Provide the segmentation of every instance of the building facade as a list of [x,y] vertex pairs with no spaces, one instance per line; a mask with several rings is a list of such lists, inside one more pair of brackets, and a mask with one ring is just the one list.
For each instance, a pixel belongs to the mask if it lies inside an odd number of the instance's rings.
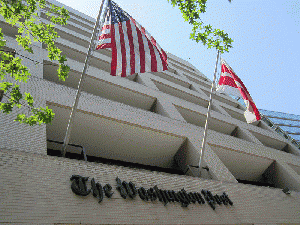
[[[64,82],[59,81],[56,74],[57,63],[48,61],[46,50],[42,44],[34,43],[34,54],[25,53],[16,43],[14,37],[18,30],[7,25],[2,18],[0,22],[7,41],[7,50],[16,52],[30,70],[32,77],[26,84],[21,84],[22,90],[32,93],[37,106],[47,106],[55,112],[55,118],[52,124],[31,127],[13,121],[17,113],[26,112],[24,108],[19,109],[8,115],[1,114],[0,119],[1,131],[0,135],[1,195],[0,223],[55,224],[138,224],[144,223],[167,224],[267,224],[300,223],[300,151],[291,141],[280,136],[263,121],[252,124],[245,123],[243,106],[229,96],[221,94],[214,94],[203,168],[198,168],[202,140],[208,104],[211,81],[194,66],[168,52],[169,70],[159,73],[135,74],[127,78],[113,77],[109,75],[111,55],[110,50],[101,50],[93,53],[76,114],[66,157],[58,157],[65,134],[79,79],[81,73],[95,20],[66,6],[70,13],[70,18],[66,26],[56,26],[60,37],[56,44],[67,57],[71,71],[68,79]],[[40,12],[41,20],[47,21],[46,13]],[[50,1],[59,6],[63,4]]]
[[[279,134],[286,139],[291,141],[299,150],[300,148],[300,116],[297,115],[280,112],[272,111],[263,109],[259,109],[262,119],[265,123]],[[230,95],[231,97],[235,99],[241,104],[245,107],[245,105],[244,101],[240,98]]]

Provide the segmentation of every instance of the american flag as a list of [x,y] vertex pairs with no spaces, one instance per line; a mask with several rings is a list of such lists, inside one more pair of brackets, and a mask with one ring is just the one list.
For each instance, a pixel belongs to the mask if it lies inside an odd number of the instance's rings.
[[99,38],[96,49],[112,48],[111,75],[116,76],[126,77],[127,75],[131,75],[135,73],[156,72],[167,70],[167,55],[150,34],[127,13],[120,8],[115,2],[109,0],[107,10],[105,17],[104,24],[102,28],[102,32]]
[[251,123],[257,121],[259,121],[261,118],[260,114],[256,106],[247,89],[243,83],[240,79],[234,72],[231,68],[225,61],[226,60],[221,59],[221,77],[220,77],[218,86],[217,91],[226,93],[243,98],[244,101],[247,108],[244,114],[246,119],[247,123]]

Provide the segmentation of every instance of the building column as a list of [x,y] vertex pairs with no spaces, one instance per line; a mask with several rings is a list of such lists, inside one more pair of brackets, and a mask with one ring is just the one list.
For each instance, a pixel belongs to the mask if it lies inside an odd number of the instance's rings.
[[285,162],[281,160],[276,160],[275,167],[275,174],[274,178],[277,186],[281,188],[288,188],[291,190],[298,191],[299,193],[300,189],[300,176]]
[[155,112],[161,115],[168,117],[172,119],[178,120],[186,122],[185,120],[173,104],[173,103],[167,100],[166,99],[165,97],[161,96],[160,95],[157,99],[156,108]]
[[137,82],[148,87],[155,89],[156,91],[160,91],[159,90],[156,86],[154,82],[152,81],[150,76],[153,74],[143,73],[141,73],[140,75],[140,72],[137,76]]
[[260,145],[263,145],[251,132],[246,129],[239,127],[238,128],[238,134],[239,138],[241,138],[250,142],[253,142]]
[[206,96],[206,98],[208,98],[210,97],[206,95],[204,91],[200,88],[201,86],[195,83],[192,83],[191,88],[191,90],[195,91],[201,94],[202,95]]
[[202,141],[202,137],[192,139],[187,139],[185,145],[175,154],[175,159],[181,170],[186,172],[187,175],[196,176],[200,176],[200,178],[209,179],[213,179],[226,182],[237,183],[236,179],[210,147],[209,144],[206,144],[205,148],[203,164],[201,167],[208,167],[208,172],[201,168],[201,175],[200,172],[200,168],[196,168],[199,164],[200,156]]
[[217,100],[216,102],[213,98],[212,103],[212,110],[216,111],[227,116],[231,117],[232,116],[228,113],[226,112],[228,111],[224,110],[224,108],[220,106],[217,102]]
[[[204,157],[204,161],[209,170],[210,175],[211,174],[214,179],[221,181],[229,182],[234,183],[238,183],[234,176],[232,174],[219,158],[215,152],[210,148],[209,144],[206,144],[205,148]],[[201,166],[204,167],[205,165]]]

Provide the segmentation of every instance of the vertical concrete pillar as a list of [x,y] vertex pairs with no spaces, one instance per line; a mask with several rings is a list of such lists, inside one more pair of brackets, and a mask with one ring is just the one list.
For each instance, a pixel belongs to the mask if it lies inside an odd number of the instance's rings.
[[275,186],[281,188],[286,188],[286,187],[292,190],[299,192],[300,190],[300,176],[285,162],[281,160],[276,160],[275,167],[275,172],[274,176]]
[[137,78],[137,82],[151,88],[155,89],[155,90],[159,91],[159,90],[156,86],[154,82],[152,81],[150,77],[151,77],[151,74],[145,73],[141,73],[143,74],[138,74]]
[[172,103],[172,102],[167,100],[164,96],[160,96],[157,98],[156,109],[156,113],[157,113],[164,116],[174,119],[186,122],[185,120]]
[[232,174],[219,158],[209,145],[210,144],[206,144],[204,155],[204,161],[205,161],[210,173],[214,179],[221,181],[224,181],[234,183],[238,183],[234,176]]
[[218,101],[213,100],[212,103],[212,110],[219,112],[222,114],[226,115],[227,116],[231,117],[230,114],[227,113],[226,110],[223,109],[217,102]]
[[263,145],[253,134],[246,129],[239,127],[238,130],[238,137],[245,140],[256,143],[256,144]]
[[193,83],[191,87],[191,90],[195,91],[201,94],[202,95],[203,95],[207,98],[208,98],[210,97],[206,95],[204,91],[199,87],[201,86],[195,83]]
[[196,174],[202,178],[207,179],[214,179],[216,180],[237,183],[236,179],[222,162],[209,145],[210,144],[206,144],[204,155],[204,163],[201,167],[207,166],[209,170],[207,171],[201,168],[201,177],[200,174],[200,168],[195,169],[195,167],[199,166],[200,155],[202,140],[202,136],[194,139],[188,139],[185,144],[175,155],[175,159],[181,170],[186,172],[189,175],[194,175]]

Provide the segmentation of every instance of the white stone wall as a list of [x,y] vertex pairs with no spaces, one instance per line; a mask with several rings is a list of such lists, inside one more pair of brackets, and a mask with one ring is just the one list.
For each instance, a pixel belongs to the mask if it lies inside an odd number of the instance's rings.
[[[292,191],[290,195],[284,194],[281,189],[277,189],[240,184],[236,184],[219,181],[206,180],[193,177],[141,170],[80,161],[28,153],[23,153],[19,151],[6,151],[0,150],[0,175],[1,179],[0,186],[1,201],[0,208],[0,221],[5,224],[143,224],[287,224],[300,224],[299,214],[300,198],[299,192]],[[166,206],[156,199],[154,202],[141,200],[138,195],[133,199],[127,198],[123,200],[116,188],[116,176],[123,181],[132,181],[138,187],[150,188],[157,184],[158,189],[179,191],[183,188],[188,192],[199,192],[203,189],[211,191],[213,195],[225,192],[233,202],[233,206],[217,205],[215,211],[206,203],[202,205],[198,203],[192,203],[184,209],[179,202],[169,202]],[[85,197],[76,195],[72,192],[70,178],[73,174],[89,177],[87,184],[89,190],[92,177],[103,186],[108,183],[112,186],[113,195],[110,199],[104,196],[101,204],[91,193]]]
[[[29,126],[13,121],[17,118],[17,114],[22,113],[29,115],[30,111],[27,107],[23,107],[20,109],[16,108],[9,114],[0,113],[0,125],[1,129],[0,134],[0,144],[1,148],[24,151],[28,152],[32,152],[40,154],[47,154],[46,149],[46,125],[34,126]],[[34,55],[24,51],[20,46],[18,46],[13,38],[9,36],[4,36],[7,42],[6,46],[17,51],[16,57],[20,57],[22,59],[22,63],[27,66],[32,76],[27,82],[28,83],[19,82],[20,87],[23,92],[27,92],[31,93],[35,100],[34,105],[36,107],[46,107],[45,94],[44,90],[39,88],[39,82],[43,77],[43,68],[42,61],[44,52],[41,47],[41,44],[34,44],[33,47]],[[11,77],[7,77],[8,78],[2,81],[6,82],[14,82]],[[8,100],[4,95],[3,100],[4,101]],[[28,58],[32,60],[26,59]]]

